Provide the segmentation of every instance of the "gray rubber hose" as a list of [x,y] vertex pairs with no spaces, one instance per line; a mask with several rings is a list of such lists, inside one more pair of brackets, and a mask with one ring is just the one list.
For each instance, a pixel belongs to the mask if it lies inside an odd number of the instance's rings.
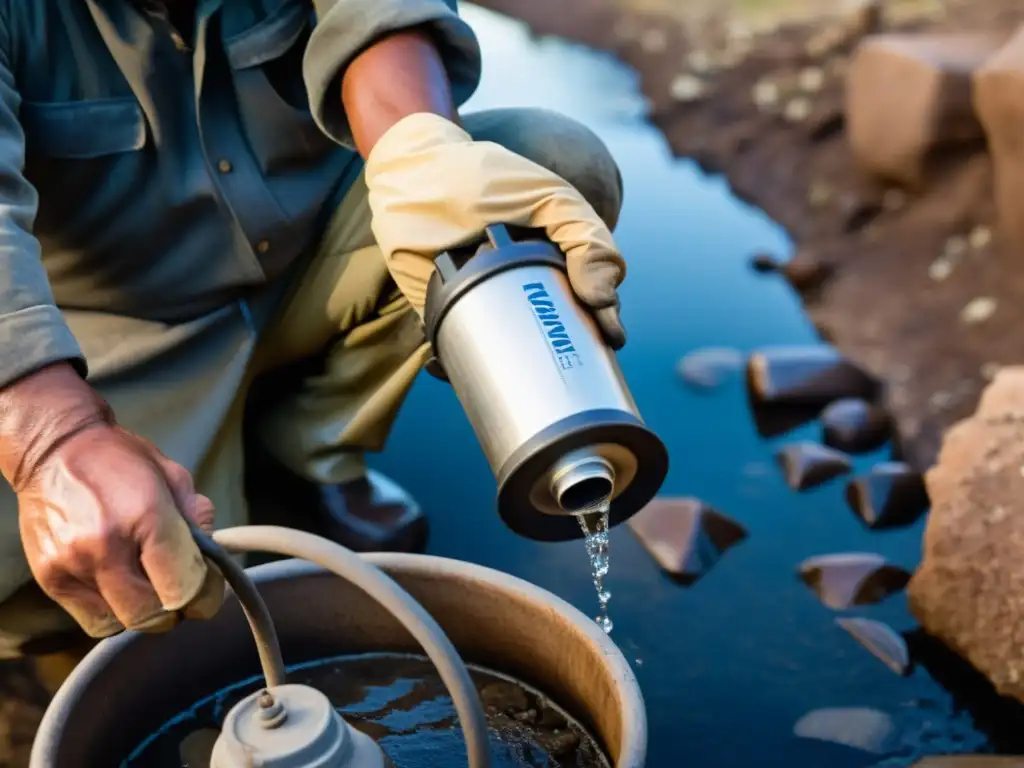
[[[358,554],[326,539],[304,532],[277,526],[243,526],[221,530],[213,533],[213,540],[229,551],[235,553],[266,552],[306,560],[322,567],[358,587],[392,614],[420,644],[436,668],[452,699],[462,727],[470,768],[491,768],[486,719],[477,690],[457,651],[433,617],[392,579],[375,566],[362,559]],[[257,643],[263,660],[263,648],[277,648],[277,640],[275,632],[273,638],[257,637]],[[255,633],[266,631],[259,620],[255,622],[247,606],[246,612]]]

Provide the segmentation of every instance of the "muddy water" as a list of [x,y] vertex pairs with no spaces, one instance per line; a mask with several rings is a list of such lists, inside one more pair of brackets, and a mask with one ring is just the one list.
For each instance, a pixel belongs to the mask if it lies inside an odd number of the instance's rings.
[[[844,504],[840,482],[797,496],[786,489],[771,460],[772,451],[785,441],[820,438],[815,424],[769,442],[758,438],[738,379],[713,392],[699,393],[681,387],[673,368],[681,355],[698,347],[732,347],[747,351],[763,344],[816,342],[816,337],[790,292],[771,277],[755,275],[746,266],[746,256],[758,249],[789,255],[787,235],[764,216],[733,199],[721,179],[705,177],[690,163],[671,159],[658,133],[644,124],[634,76],[606,56],[551,40],[536,40],[515,23],[468,6],[463,9],[485,44],[485,78],[470,107],[529,105],[559,110],[586,122],[604,138],[622,167],[627,198],[617,236],[631,266],[621,294],[630,339],[620,358],[642,412],[668,445],[673,464],[663,492],[698,496],[744,523],[750,535],[692,588],[682,589],[666,579],[624,526],[610,532],[614,563],[605,585],[614,595],[614,639],[633,663],[647,702],[650,721],[650,766],[821,766],[910,765],[919,755],[973,750],[987,742],[968,713],[955,712],[952,698],[923,668],[903,680],[856,645],[794,576],[797,564],[806,557],[830,552],[875,551],[909,569],[919,560],[921,527],[875,535],[865,531]],[[527,542],[505,529],[494,511],[494,479],[453,394],[445,385],[421,376],[377,466],[409,487],[432,516],[431,552],[485,564],[528,579],[571,601],[589,616],[594,613],[594,588],[582,541],[555,545]],[[838,707],[877,710],[893,725],[888,737],[859,743],[876,751],[795,737],[794,725],[810,711]],[[915,627],[901,595],[855,614],[881,620],[904,632]],[[445,451],[422,451],[423,440],[435,440]],[[860,470],[887,453],[857,459]]]
[[[460,768],[466,765],[466,750],[454,705],[432,663],[424,657],[393,654],[369,654],[301,664],[289,670],[289,683],[310,685],[323,692],[348,722],[375,740],[398,768]],[[535,691],[485,669],[470,670],[486,710],[493,768],[608,768],[608,762],[592,738],[564,712]],[[264,682],[256,677],[215,694],[175,717],[133,752],[121,768],[181,768],[180,744],[201,729],[219,729],[228,711],[244,697],[256,691]],[[194,754],[203,765],[207,763],[208,749]]]

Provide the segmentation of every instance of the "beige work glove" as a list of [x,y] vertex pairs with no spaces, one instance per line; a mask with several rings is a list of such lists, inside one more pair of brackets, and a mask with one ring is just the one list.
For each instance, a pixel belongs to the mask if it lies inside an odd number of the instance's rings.
[[487,225],[500,224],[541,229],[565,254],[569,282],[580,301],[594,311],[594,317],[609,345],[618,350],[625,342],[625,332],[619,319],[617,289],[627,270],[609,229],[582,195],[565,180],[541,166],[493,142],[476,141],[455,123],[433,114],[421,113],[405,117],[380,138],[367,159],[365,173],[374,234],[396,284],[421,316],[435,257],[453,248],[472,244],[482,239]]

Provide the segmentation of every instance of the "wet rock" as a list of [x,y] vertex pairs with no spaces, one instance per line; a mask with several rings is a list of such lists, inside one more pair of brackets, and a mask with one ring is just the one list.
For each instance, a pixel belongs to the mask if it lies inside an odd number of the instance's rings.
[[1005,37],[985,34],[962,33],[958,34],[887,34],[868,37],[861,42],[850,62],[846,83],[846,113],[849,141],[860,166],[869,173],[918,188],[926,182],[928,160],[940,149],[981,140],[985,134],[972,106],[972,75],[1000,46]]
[[841,617],[836,619],[836,624],[847,632],[868,651],[900,676],[906,676],[912,669],[908,647],[903,637],[888,625],[878,621],[856,617]]
[[802,295],[818,290],[834,276],[836,269],[834,263],[819,258],[808,250],[802,250],[782,266],[783,274],[793,289]]
[[760,252],[753,255],[750,259],[751,268],[756,272],[761,273],[769,273],[779,271],[781,267],[780,262],[772,255],[764,252]]
[[769,439],[783,435],[817,418],[820,412],[820,405],[801,405],[767,404],[748,402],[752,419],[757,433],[763,438]]
[[1000,229],[1016,254],[1024,252],[1024,218],[1021,211],[1021,202],[1024,198],[1024,146],[1019,139],[1021,121],[1024,117],[1024,103],[1019,96],[1024,85],[1024,26],[1013,38],[976,72],[974,80],[975,97],[974,104],[986,134],[989,153],[994,164],[996,205]]
[[884,712],[867,708],[824,708],[810,712],[802,717],[794,726],[794,734],[801,738],[814,739],[841,744],[875,754],[882,754],[888,751],[894,744],[896,733],[892,718]]
[[799,575],[803,582],[814,591],[824,605],[835,610],[846,610],[854,606],[878,603],[905,587],[910,577],[909,573],[900,567],[890,564],[881,555],[870,553],[843,553],[811,557],[799,566]]
[[922,476],[903,462],[888,462],[874,466],[867,474],[855,478],[847,485],[846,500],[853,511],[868,528],[876,530],[909,526],[915,522],[928,510],[929,500]]
[[945,435],[937,462],[924,476],[931,506],[923,544],[923,559],[908,588],[911,609],[925,630],[959,652],[971,665],[991,680],[999,694],[1024,701],[1024,656],[1020,653],[1024,631],[1024,514],[1020,514],[1024,483],[1024,367],[1002,367],[984,391],[974,414],[951,428]]
[[845,455],[830,448],[808,441],[785,446],[776,453],[776,460],[782,469],[786,483],[794,491],[804,491],[818,486],[850,471],[852,467],[851,463]]
[[677,498],[661,497],[655,499],[628,521],[629,527],[663,570],[676,581],[687,586],[693,584],[709,571],[726,551],[746,538],[747,532],[743,526],[697,499],[683,497]]
[[747,363],[748,382],[752,396],[757,402],[798,405],[824,404],[841,398],[850,397],[874,400],[880,390],[880,383],[871,375],[829,345],[766,348],[752,354]]
[[844,398],[831,403],[820,413],[823,430],[823,440],[825,445],[850,453],[863,453],[875,450],[883,445],[891,434],[891,419],[883,408],[858,398]]
[[677,372],[684,382],[693,388],[702,389],[712,389],[719,386],[729,377],[741,370],[744,362],[742,353],[735,349],[727,348],[706,348],[694,351],[684,356],[677,365]]

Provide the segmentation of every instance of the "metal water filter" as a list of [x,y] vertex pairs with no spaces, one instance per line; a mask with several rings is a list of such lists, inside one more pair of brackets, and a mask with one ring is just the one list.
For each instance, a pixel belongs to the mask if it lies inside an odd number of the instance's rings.
[[629,518],[657,494],[668,472],[668,452],[659,437],[645,425],[625,381],[614,351],[605,343],[588,309],[578,302],[568,282],[564,255],[556,246],[534,232],[514,233],[504,225],[489,226],[484,245],[440,254],[428,288],[423,322],[434,354],[426,370],[451,383],[498,481],[498,513],[513,531],[535,540],[562,541],[583,536],[576,516],[609,503],[611,527]]

